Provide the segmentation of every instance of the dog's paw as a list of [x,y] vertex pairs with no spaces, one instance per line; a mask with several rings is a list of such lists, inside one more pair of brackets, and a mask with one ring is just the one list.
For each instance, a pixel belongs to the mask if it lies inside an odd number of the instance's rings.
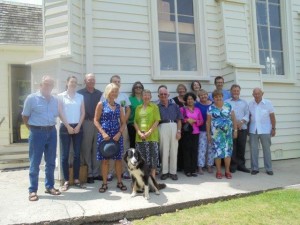
[[155,192],[156,195],[160,195],[160,192],[158,191]]
[[136,192],[132,192],[131,197],[134,197],[138,194]]
[[147,201],[148,199],[149,201],[150,197],[149,195],[145,195],[144,197]]

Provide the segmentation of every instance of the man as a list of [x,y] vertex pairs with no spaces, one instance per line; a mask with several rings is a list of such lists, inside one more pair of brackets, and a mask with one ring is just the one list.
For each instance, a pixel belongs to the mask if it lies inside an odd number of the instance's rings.
[[233,151],[231,161],[230,170],[233,174],[237,170],[248,173],[250,173],[250,170],[246,168],[245,163],[245,149],[247,138],[247,124],[249,121],[249,112],[248,103],[244,100],[240,99],[240,91],[241,89],[239,85],[235,84],[234,83],[231,87],[231,98],[225,101],[229,103],[230,103],[234,111],[236,117],[236,121],[238,130],[238,135],[236,139],[233,139]]
[[173,180],[178,180],[177,173],[176,175],[177,169],[177,159],[178,145],[178,141],[181,137],[181,126],[182,126],[181,122],[182,116],[179,109],[178,105],[169,100],[169,93],[166,86],[161,86],[158,90],[159,103],[158,104],[161,120],[159,125],[160,141],[161,166],[161,175],[160,180],[166,180],[169,176]]
[[[124,92],[119,92],[117,99],[115,99],[115,102],[121,105],[125,110],[125,115],[126,125],[130,116],[131,110],[130,106],[132,104],[131,103],[127,94],[123,93]],[[127,125],[122,134],[123,138],[123,142],[124,146],[123,154],[125,153],[125,149],[126,151],[130,146],[130,144]],[[110,83],[112,83],[116,84],[119,88],[120,90],[121,84],[121,79],[119,75],[113,75],[110,79]],[[130,175],[126,168],[128,167],[123,162],[123,171],[125,171],[122,175],[123,179],[131,179]],[[109,181],[112,180],[113,174],[112,176],[113,169],[112,165],[114,164],[110,163],[110,171],[111,171],[108,176],[109,180],[108,178]],[[105,100],[104,96],[102,96],[101,98],[101,102]]]
[[54,175],[56,154],[57,140],[56,119],[59,113],[58,110],[58,101],[51,93],[54,87],[54,80],[49,76],[44,76],[40,85],[40,89],[39,91],[28,96],[25,101],[22,116],[24,123],[30,131],[29,142],[29,158],[30,162],[29,175],[30,182],[29,193],[29,201],[37,201],[39,198],[37,194],[38,186],[39,168],[43,154],[44,154],[45,164],[45,193],[53,195],[61,195],[60,191],[54,188]]
[[[217,76],[214,81],[214,82],[216,89],[222,91],[223,95],[223,99],[224,101],[231,98],[231,93],[227,90],[223,90],[224,81],[223,77],[219,76]],[[213,101],[212,94],[210,94],[209,97],[210,100]]]
[[95,109],[103,93],[95,88],[95,82],[96,82],[94,74],[90,73],[85,75],[85,87],[77,92],[84,96],[85,113],[85,117],[84,121],[82,125],[83,131],[83,138],[81,148],[81,153],[84,162],[88,167],[88,174],[87,183],[94,183],[94,180],[102,180],[102,177],[100,175],[100,161],[97,160],[97,135],[98,131],[94,124]]
[[271,146],[271,137],[274,137],[276,133],[276,122],[274,110],[273,106],[269,100],[262,98],[264,93],[263,93],[262,89],[258,88],[253,88],[253,94],[254,100],[249,102],[250,120],[250,124],[249,133],[250,137],[251,159],[251,170],[252,168],[251,174],[255,175],[259,172],[259,168],[258,161],[259,153],[258,144],[260,140],[262,146],[264,159],[264,166],[268,175],[273,175],[270,146]]

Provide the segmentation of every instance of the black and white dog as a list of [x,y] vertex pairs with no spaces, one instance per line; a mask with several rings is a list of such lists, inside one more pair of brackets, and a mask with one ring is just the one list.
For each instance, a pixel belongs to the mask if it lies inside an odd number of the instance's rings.
[[149,192],[149,190],[154,191],[158,195],[160,194],[159,190],[164,188],[167,186],[164,184],[158,184],[155,179],[151,174],[151,169],[145,162],[139,151],[133,148],[129,148],[125,153],[123,158],[126,163],[127,167],[132,179],[132,193],[131,195],[132,197],[136,196],[137,192],[140,191],[144,190],[144,196],[147,200],[150,199]]

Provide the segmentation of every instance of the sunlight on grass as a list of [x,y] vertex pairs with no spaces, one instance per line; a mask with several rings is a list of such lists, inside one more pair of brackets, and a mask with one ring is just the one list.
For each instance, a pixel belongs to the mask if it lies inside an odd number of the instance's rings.
[[172,213],[163,214],[159,216],[154,216],[141,220],[132,221],[134,225],[210,225],[284,225],[296,225],[300,224],[300,189],[287,189],[285,190],[279,190],[267,192],[258,195],[214,203],[182,210]]

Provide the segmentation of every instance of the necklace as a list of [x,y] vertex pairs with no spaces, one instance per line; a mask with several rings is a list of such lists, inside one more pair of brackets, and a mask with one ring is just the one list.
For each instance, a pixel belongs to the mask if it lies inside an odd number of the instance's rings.
[[112,105],[109,101],[108,104],[112,107],[116,106],[115,105],[115,101]]

